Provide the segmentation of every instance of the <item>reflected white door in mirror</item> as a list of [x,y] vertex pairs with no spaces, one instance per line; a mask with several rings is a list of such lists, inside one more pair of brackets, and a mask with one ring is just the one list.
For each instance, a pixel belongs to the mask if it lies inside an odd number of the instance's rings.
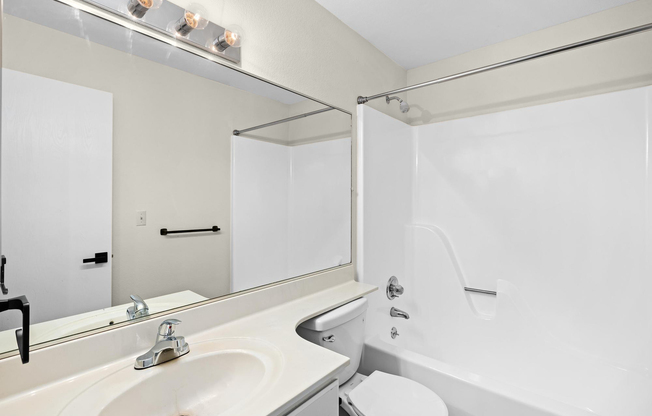
[[[3,68],[2,87],[2,125],[1,160],[2,200],[1,234],[3,253],[8,259],[5,281],[9,293],[4,298],[25,294],[32,306],[30,323],[35,324],[104,308],[111,306],[111,234],[113,98],[109,93]],[[0,318],[0,331],[20,326],[19,317],[2,314]]]

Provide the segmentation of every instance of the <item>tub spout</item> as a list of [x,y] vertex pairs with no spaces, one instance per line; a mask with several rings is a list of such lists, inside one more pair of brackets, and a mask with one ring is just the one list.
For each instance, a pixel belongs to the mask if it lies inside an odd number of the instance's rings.
[[405,319],[410,319],[410,317],[408,313],[394,307],[393,306],[390,310],[390,315],[393,317],[397,317]]

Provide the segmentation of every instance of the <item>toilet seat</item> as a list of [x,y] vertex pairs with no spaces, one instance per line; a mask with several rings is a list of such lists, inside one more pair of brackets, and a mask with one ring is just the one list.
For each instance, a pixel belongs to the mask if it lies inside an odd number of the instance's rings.
[[375,371],[348,394],[349,399],[360,416],[395,416],[399,415],[422,416],[448,416],[448,410],[442,399],[436,394],[421,384],[407,378],[388,374],[379,371]]

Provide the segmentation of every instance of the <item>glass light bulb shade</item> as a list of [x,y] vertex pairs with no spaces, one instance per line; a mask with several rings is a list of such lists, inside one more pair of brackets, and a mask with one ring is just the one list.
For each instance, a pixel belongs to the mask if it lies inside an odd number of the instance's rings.
[[127,5],[127,9],[131,15],[137,18],[142,18],[150,10],[156,9],[160,7],[162,3],[162,0],[129,0]]
[[193,12],[189,10],[185,10],[184,16],[186,23],[194,30],[202,30],[207,26],[209,22],[206,18],[202,17],[201,13],[197,12]]
[[240,47],[242,42],[242,38],[241,34],[233,30],[226,29],[224,33],[224,41],[231,47],[236,48]]
[[220,53],[224,53],[227,49],[232,48],[238,48],[241,46],[243,38],[243,31],[240,27],[232,25],[228,25],[230,26],[224,30],[224,33],[214,40],[212,45],[213,49]]
[[149,10],[158,9],[162,4],[163,0],[135,0],[137,1],[143,6],[149,9]]

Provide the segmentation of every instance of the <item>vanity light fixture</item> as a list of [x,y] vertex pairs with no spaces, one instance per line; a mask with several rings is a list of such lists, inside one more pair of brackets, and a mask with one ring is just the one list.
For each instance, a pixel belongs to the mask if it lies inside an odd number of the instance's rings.
[[224,33],[217,38],[213,43],[213,47],[219,52],[223,52],[229,48],[238,48],[241,46],[242,38],[242,30],[238,28],[233,27],[230,29],[225,29]]
[[193,12],[185,9],[184,15],[175,23],[174,29],[177,34],[181,36],[187,36],[194,30],[202,30],[208,25],[209,21],[203,17],[201,12]]
[[149,36],[152,30],[168,39],[164,41],[180,48],[185,48],[182,44],[189,45],[212,55],[237,63],[241,61],[241,46],[243,31],[236,25],[227,29],[208,20],[208,12],[203,5],[195,3],[191,4],[186,7],[181,7],[169,0],[56,0],[65,4],[78,8],[78,3],[84,3],[114,15],[116,19],[109,17],[110,21]]
[[153,10],[159,8],[161,5],[163,0],[129,0],[127,7],[127,9],[132,16],[139,19],[144,17],[149,10]]

